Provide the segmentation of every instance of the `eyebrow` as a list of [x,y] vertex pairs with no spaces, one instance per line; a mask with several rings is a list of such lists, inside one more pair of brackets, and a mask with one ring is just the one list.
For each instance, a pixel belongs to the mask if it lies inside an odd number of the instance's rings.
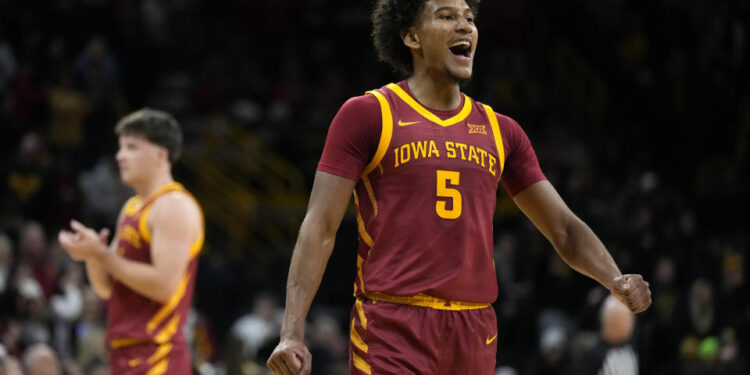
[[[456,7],[448,6],[444,6],[437,9],[436,9],[434,13],[437,13],[441,11],[448,10],[453,10],[457,9]],[[462,10],[471,12],[473,15],[473,11],[471,8],[467,6]]]

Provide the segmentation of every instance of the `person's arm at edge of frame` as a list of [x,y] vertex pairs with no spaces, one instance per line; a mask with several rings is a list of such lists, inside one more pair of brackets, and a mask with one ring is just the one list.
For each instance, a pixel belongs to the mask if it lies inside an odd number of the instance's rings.
[[648,283],[638,274],[623,275],[610,254],[600,240],[590,228],[571,211],[549,181],[544,180],[533,184],[513,197],[515,203],[552,244],[557,252],[566,263],[577,271],[597,281],[634,312],[638,313],[646,310],[652,302]]
[[311,356],[304,343],[305,320],[314,297],[318,289],[328,261],[333,250],[337,231],[348,206],[356,181],[324,172],[318,171],[315,176],[307,212],[301,226],[292,257],[288,276],[285,313],[280,335],[280,342],[266,363],[275,375],[302,374],[309,374],[311,370]]

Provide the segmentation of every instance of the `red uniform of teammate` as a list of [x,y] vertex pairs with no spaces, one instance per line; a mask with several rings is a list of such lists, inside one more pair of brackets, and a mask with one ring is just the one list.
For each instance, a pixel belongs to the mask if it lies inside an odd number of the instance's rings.
[[[165,372],[168,368],[172,374],[191,374],[191,361],[182,328],[187,318],[192,302],[198,255],[202,247],[203,236],[190,246],[189,263],[177,289],[165,304],[158,303],[140,294],[121,282],[114,280],[112,286],[112,292],[107,305],[107,340],[112,348],[110,359],[114,367],[126,372],[142,373],[145,369],[154,373]],[[150,235],[146,223],[150,211],[156,200],[165,194],[175,192],[192,196],[178,183],[170,183],[147,198],[133,197],[125,205],[122,220],[118,228],[117,252],[126,259],[143,263],[151,263]]]
[[354,374],[493,375],[498,332],[496,316],[490,305],[498,295],[493,260],[492,222],[498,183],[502,182],[514,201],[548,239],[569,265],[599,282],[636,312],[644,311],[651,303],[648,285],[640,275],[622,275],[609,253],[590,229],[571,212],[541,172],[528,140],[517,123],[460,93],[460,83],[471,77],[478,33],[474,20],[479,0],[377,0],[373,14],[373,39],[380,58],[408,75],[407,81],[376,90],[347,102],[333,121],[314,183],[307,212],[293,253],[287,288],[286,310],[280,342],[266,363],[276,375],[310,374],[312,359],[304,343],[304,321],[330,255],[338,227],[354,190],[360,241],[355,288],[356,301],[351,316],[350,372]]
[[109,301],[107,307],[107,340],[111,348],[110,367],[112,375],[182,375],[191,373],[191,358],[182,332],[192,300],[197,260],[204,238],[203,216],[199,204],[171,175],[171,165],[179,159],[182,142],[182,133],[176,121],[166,113],[149,109],[143,109],[123,118],[116,127],[120,145],[117,157],[122,180],[138,193],[124,205],[119,217],[115,239],[108,248],[106,241],[108,233],[104,229],[98,233],[73,220],[71,224],[74,232],[60,231],[59,242],[74,259],[85,261],[92,287],[98,296]]

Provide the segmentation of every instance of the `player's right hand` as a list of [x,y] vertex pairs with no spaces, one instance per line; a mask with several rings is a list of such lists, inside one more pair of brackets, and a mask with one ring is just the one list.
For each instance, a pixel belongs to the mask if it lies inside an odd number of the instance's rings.
[[267,362],[267,365],[274,375],[309,375],[311,371],[312,356],[307,348],[302,341],[291,339],[282,339],[272,353]]
[[612,294],[634,313],[639,313],[644,311],[652,304],[652,294],[649,287],[649,283],[645,281],[641,275],[637,274],[627,274],[614,278],[613,283]]
[[107,249],[107,239],[109,235],[109,230],[103,229],[97,232],[75,220],[71,220],[71,227],[74,231],[61,230],[58,235],[58,240],[60,244],[74,260],[83,261],[96,256]]

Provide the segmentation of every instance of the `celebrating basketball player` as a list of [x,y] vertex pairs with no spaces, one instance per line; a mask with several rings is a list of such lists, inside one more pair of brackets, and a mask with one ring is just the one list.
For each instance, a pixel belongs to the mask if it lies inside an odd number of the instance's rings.
[[499,290],[493,260],[493,220],[499,183],[571,267],[599,282],[636,313],[645,310],[651,303],[649,286],[639,274],[622,274],[606,249],[589,227],[573,214],[543,174],[528,138],[517,122],[460,92],[461,83],[470,79],[479,36],[475,22],[479,0],[377,0],[372,17],[374,44],[380,58],[408,76],[405,81],[389,84],[347,101],[332,121],[315,178],[309,204],[293,254],[288,279],[285,314],[280,342],[266,364],[276,375],[309,374],[312,359],[304,343],[305,319],[334,245],[335,236],[353,191],[359,235],[355,299],[350,318],[350,374],[481,374],[494,374],[498,332],[496,314],[491,306]]

